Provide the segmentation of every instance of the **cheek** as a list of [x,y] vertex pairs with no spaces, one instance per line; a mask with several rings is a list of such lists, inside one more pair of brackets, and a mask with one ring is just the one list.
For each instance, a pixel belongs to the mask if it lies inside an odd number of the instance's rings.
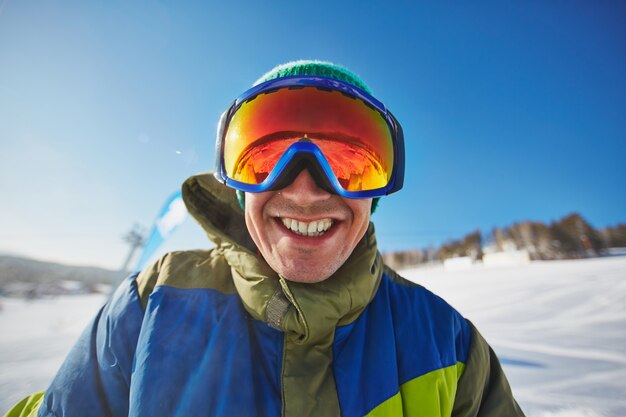
[[370,219],[371,203],[371,198],[366,200],[351,200],[348,204],[353,213],[353,224],[352,226],[354,230],[356,235],[355,237],[357,241],[361,239],[368,227]]
[[371,211],[371,198],[366,200],[356,200],[353,204],[352,209],[356,219],[357,218],[362,222],[369,223]]
[[261,241],[264,234],[265,228],[263,213],[263,208],[267,199],[263,194],[265,193],[252,194],[246,193],[245,198],[245,220],[248,231],[256,245],[259,247],[263,246],[262,241]]

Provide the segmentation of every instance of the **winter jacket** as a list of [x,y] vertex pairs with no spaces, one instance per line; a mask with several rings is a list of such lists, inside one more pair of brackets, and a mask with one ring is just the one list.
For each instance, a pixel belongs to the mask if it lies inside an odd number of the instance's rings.
[[278,416],[297,417],[320,416],[429,416],[483,417],[522,416],[497,359],[477,330],[447,303],[419,285],[408,282],[384,265],[377,250],[373,224],[344,265],[329,279],[315,284],[294,283],[277,275],[258,254],[250,238],[234,193],[207,174],[192,177],[182,186],[186,206],[217,246],[212,250],[173,252],[123,283],[79,339],[46,392],[29,397],[13,409],[7,416],[150,416]]

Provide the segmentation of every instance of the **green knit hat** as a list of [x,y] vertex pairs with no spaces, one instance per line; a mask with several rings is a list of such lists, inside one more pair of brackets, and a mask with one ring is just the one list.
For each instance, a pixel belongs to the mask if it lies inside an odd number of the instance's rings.
[[[357,87],[371,94],[371,90],[367,86],[357,75],[346,69],[330,62],[314,60],[297,60],[280,65],[275,67],[258,79],[253,85],[257,85],[267,81],[283,77],[300,75],[309,76],[323,76],[339,80]],[[240,206],[244,209],[244,193],[237,189],[237,196]],[[380,198],[374,198],[372,204],[371,213],[374,213]]]

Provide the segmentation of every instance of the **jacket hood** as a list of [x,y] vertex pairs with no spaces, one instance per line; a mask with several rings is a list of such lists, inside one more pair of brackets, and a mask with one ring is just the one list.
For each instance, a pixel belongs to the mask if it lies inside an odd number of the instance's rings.
[[190,213],[203,228],[230,265],[234,284],[248,312],[254,317],[284,332],[298,344],[327,343],[337,325],[348,324],[358,316],[372,299],[381,279],[383,266],[381,256],[377,251],[373,224],[369,225],[368,230],[346,262],[330,278],[318,283],[306,284],[289,281],[272,270],[259,253],[247,230],[243,212],[238,203],[234,190],[221,184],[212,174],[206,173],[190,177],[183,185],[183,198]]
[[184,182],[182,188],[183,198],[188,211],[204,230],[211,241],[219,247],[224,246],[234,245],[252,252],[256,252],[256,247],[247,230],[244,217],[244,213],[237,200],[235,190],[223,185],[210,173],[203,173],[191,177]]

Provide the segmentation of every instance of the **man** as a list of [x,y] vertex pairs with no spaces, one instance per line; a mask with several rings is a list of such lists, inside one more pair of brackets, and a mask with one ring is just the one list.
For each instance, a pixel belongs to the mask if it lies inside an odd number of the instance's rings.
[[198,175],[184,182],[183,195],[188,209],[216,245],[215,250],[172,252],[121,286],[79,340],[47,391],[23,401],[9,415],[70,416],[460,416],[522,416],[495,355],[473,326],[436,295],[403,279],[382,263],[369,217],[380,197],[402,188],[404,165],[403,134],[399,123],[355,74],[327,62],[297,61],[274,68],[234,102],[221,118],[217,138],[217,169],[215,175]]

